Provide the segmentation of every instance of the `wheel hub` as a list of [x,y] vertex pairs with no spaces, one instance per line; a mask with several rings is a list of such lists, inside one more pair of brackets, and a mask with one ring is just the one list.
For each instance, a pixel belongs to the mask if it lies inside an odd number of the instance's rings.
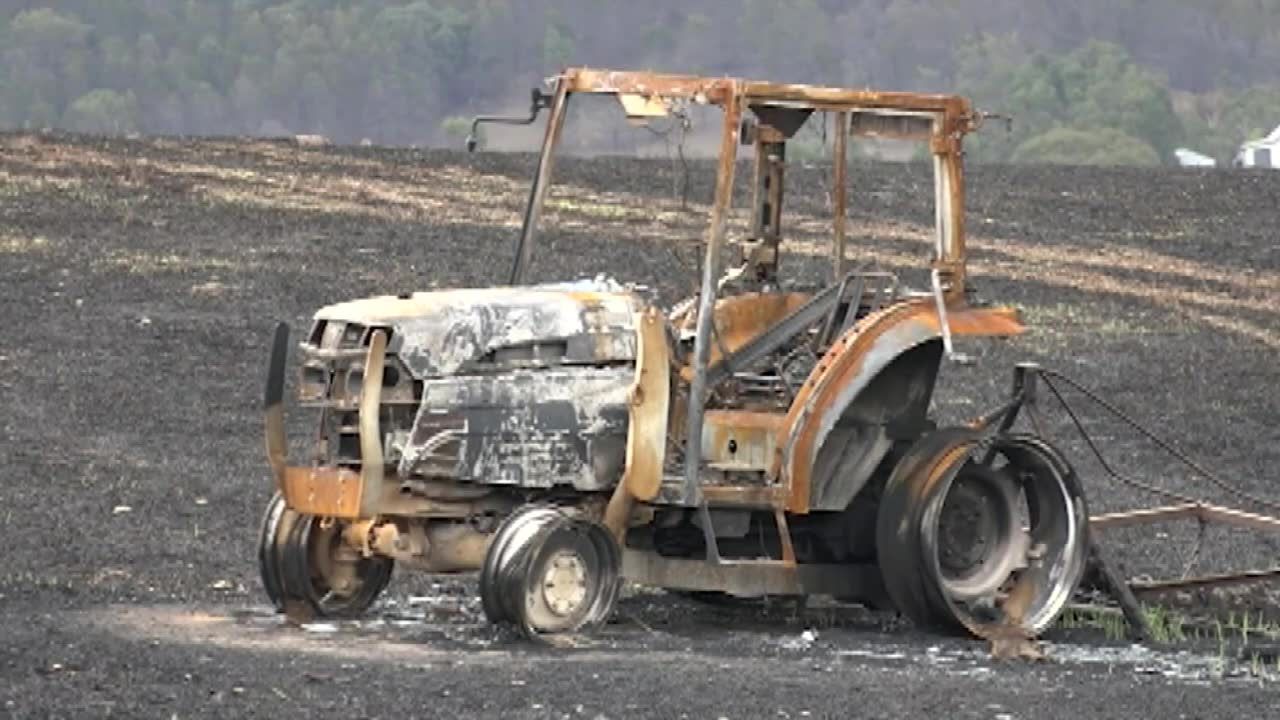
[[570,615],[581,605],[587,593],[586,570],[582,559],[576,552],[562,551],[552,557],[543,578],[542,589],[543,598],[549,610],[559,616],[566,617]]
[[1020,504],[1019,490],[1015,481],[1006,473],[974,469],[961,472],[955,479],[944,500],[938,516],[938,561],[943,586],[952,597],[961,600],[992,598],[1015,570],[1026,565],[1028,538],[1017,509]]
[[390,581],[393,564],[389,558],[375,557],[365,558],[343,542],[341,524],[290,511],[282,498],[278,493],[269,504],[259,536],[259,565],[264,587],[273,605],[283,611],[291,601],[318,617],[346,617],[358,615],[369,607]]
[[939,559],[943,569],[951,575],[962,576],[974,570],[984,562],[990,553],[992,543],[999,531],[995,524],[998,511],[992,507],[992,499],[974,491],[966,482],[956,487],[946,500],[939,519],[939,535],[942,542]]

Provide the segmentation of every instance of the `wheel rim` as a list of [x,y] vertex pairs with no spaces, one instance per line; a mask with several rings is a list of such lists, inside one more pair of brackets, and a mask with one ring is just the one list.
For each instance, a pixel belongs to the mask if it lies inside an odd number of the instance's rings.
[[[997,625],[1018,626],[1034,636],[1049,627],[1070,599],[1083,573],[1087,550],[1087,513],[1078,482],[1063,458],[1042,440],[1012,435],[997,439],[991,446],[987,465],[966,455],[964,463],[950,471],[929,504],[922,530],[925,572],[935,579],[933,598],[941,614],[978,635],[986,635]],[[946,549],[942,521],[946,502],[958,486],[972,488],[975,478],[1002,508],[997,511],[1004,525],[998,532],[998,541],[989,545],[985,563],[976,573],[958,580],[947,571],[943,561],[955,548]]]
[[336,557],[355,550],[344,549],[341,536],[342,526],[336,521],[324,522],[313,516],[299,514],[289,509],[278,492],[269,503],[260,529],[259,546],[259,566],[264,589],[276,610],[284,610],[289,602],[300,603],[318,617],[350,617],[364,612],[389,583],[394,563],[389,557]]
[[335,520],[327,523],[313,516],[299,516],[286,548],[288,561],[286,586],[293,598],[305,601],[320,617],[348,617],[360,614],[368,608],[385,587],[390,577],[392,560],[381,557],[338,557],[339,553],[355,551],[343,550],[340,527]]
[[611,535],[596,523],[568,516],[553,507],[532,507],[512,513],[500,528],[486,556],[481,576],[481,599],[487,618],[494,623],[515,623],[528,638],[541,639],[563,633],[577,632],[604,621],[612,611],[619,589],[620,551]]
[[506,518],[498,528],[483,561],[479,581],[479,587],[483,610],[490,623],[499,624],[516,621],[518,617],[507,608],[503,576],[510,573],[514,554],[511,549],[527,543],[543,522],[560,514],[554,508],[532,505],[519,508]]
[[284,594],[277,555],[277,539],[281,521],[286,510],[282,496],[277,491],[267,505],[260,528],[258,548],[258,556],[261,581],[269,600],[278,611],[284,608]]
[[1028,539],[1019,516],[1020,490],[1009,475],[978,466],[968,465],[957,474],[942,502],[938,518],[938,547],[939,579],[948,596],[962,600],[975,600],[995,594],[1014,570],[1025,565]]
[[1067,604],[1082,575],[1087,552],[1087,511],[1078,481],[1063,457],[1040,439],[1024,436],[1001,436],[986,444],[972,431],[951,429],[924,438],[906,454],[886,486],[877,521],[878,552],[886,590],[899,609],[918,623],[958,626],[985,637],[998,625],[1015,625],[1034,635],[1048,627]]
[[562,617],[569,616],[583,605],[583,601],[587,595],[587,577],[583,559],[578,553],[562,551],[556,554],[550,561],[542,581],[542,601],[552,613]]
[[600,590],[604,561],[586,536],[558,526],[542,542],[542,546],[530,563],[526,576],[523,619],[526,626],[537,634],[557,633],[573,631],[584,625],[593,603]]

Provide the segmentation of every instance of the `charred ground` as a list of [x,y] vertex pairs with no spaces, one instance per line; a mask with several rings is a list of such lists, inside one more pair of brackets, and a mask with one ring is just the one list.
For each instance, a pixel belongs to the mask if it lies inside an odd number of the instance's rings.
[[[0,693],[11,715],[234,715],[300,704],[321,712],[344,708],[365,715],[482,713],[730,716],[836,714],[993,716],[1208,711],[1228,691],[1240,709],[1268,702],[1273,689],[1225,680],[1207,685],[1136,671],[1146,660],[1035,666],[991,666],[971,645],[895,629],[891,618],[848,611],[701,609],[667,596],[642,594],[624,602],[620,620],[590,649],[548,654],[495,635],[478,623],[466,584],[400,574],[377,625],[338,628],[337,638],[281,628],[261,616],[252,538],[269,490],[261,444],[259,401],[267,338],[277,319],[301,325],[319,305],[361,295],[502,282],[507,272],[533,157],[364,148],[303,148],[285,142],[116,140],[50,135],[2,135],[0,139],[0,396],[4,405],[0,534],[7,552],[0,573]],[[966,344],[978,367],[946,367],[935,399],[942,418],[970,417],[1003,396],[1014,361],[1034,360],[1088,382],[1244,490],[1280,500],[1274,469],[1280,462],[1280,244],[1274,231],[1280,176],[1266,173],[976,167],[968,173],[971,270],[981,297],[1020,306],[1034,332],[1007,344]],[[598,159],[559,162],[533,279],[557,280],[604,273],[646,286],[668,303],[692,290],[713,170],[693,163],[689,210],[673,198],[676,176],[669,161]],[[928,255],[931,189],[924,166],[858,163],[852,167],[852,253],[889,270],[922,266]],[[789,170],[789,262],[815,283],[824,279],[826,181],[821,167]],[[1117,467],[1145,482],[1267,512],[1194,479],[1137,437],[1081,406]],[[1105,536],[1128,574],[1179,574],[1196,528],[1171,526]],[[1095,511],[1125,509],[1157,499],[1108,479],[1051,411],[1051,429],[1078,464]],[[1198,566],[1206,571],[1275,564],[1280,543],[1260,536],[1211,530]],[[1235,600],[1265,610],[1268,594],[1257,591]],[[817,626],[817,643],[792,642],[803,628]]]

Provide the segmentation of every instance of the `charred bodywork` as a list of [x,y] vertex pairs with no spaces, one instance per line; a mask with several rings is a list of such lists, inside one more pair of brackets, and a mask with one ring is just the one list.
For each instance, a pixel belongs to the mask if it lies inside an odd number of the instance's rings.
[[[265,586],[277,605],[322,613],[358,612],[381,591],[393,561],[437,571],[479,569],[486,613],[535,634],[577,629],[608,616],[620,578],[673,588],[749,595],[827,593],[894,605],[918,621],[966,627],[978,633],[1001,623],[1032,634],[1053,620],[1079,579],[1087,518],[1070,466],[1049,446],[986,427],[937,430],[928,416],[936,374],[957,337],[1008,337],[1024,330],[1013,310],[973,304],[965,284],[963,137],[982,120],[963,98],[572,68],[550,79],[547,92],[535,91],[529,120],[547,110],[546,132],[507,287],[439,291],[352,301],[321,309],[299,345],[299,400],[320,412],[316,450],[309,464],[287,463],[282,408],[288,329],[277,332],[268,383],[267,444],[279,491],[264,520],[261,551]],[[662,116],[692,102],[723,110],[719,158],[699,294],[667,312],[610,280],[523,287],[570,99],[578,94],[612,95],[633,121]],[[845,141],[852,134],[925,142],[933,159],[935,240],[929,287],[907,291],[892,274],[845,267]],[[832,281],[818,288],[789,282],[780,271],[786,144],[813,115],[834,115]],[[754,182],[749,233],[730,239],[726,229],[740,144],[754,149]],[[736,263],[722,267],[729,246]]]

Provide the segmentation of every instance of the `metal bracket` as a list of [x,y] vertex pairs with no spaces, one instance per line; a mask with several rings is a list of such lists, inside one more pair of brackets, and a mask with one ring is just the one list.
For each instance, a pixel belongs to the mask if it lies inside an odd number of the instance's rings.
[[941,274],[939,268],[934,268],[931,273],[931,277],[933,294],[939,318],[939,324],[946,356],[951,361],[961,365],[971,365],[976,362],[972,357],[955,351],[946,310],[946,302],[941,283]]
[[531,103],[528,116],[509,116],[487,115],[474,116],[471,128],[465,140],[467,152],[474,152],[478,145],[478,134],[479,126],[486,123],[516,125],[530,125],[536,120],[541,110],[545,109],[550,107],[554,96],[536,87],[531,90]]

